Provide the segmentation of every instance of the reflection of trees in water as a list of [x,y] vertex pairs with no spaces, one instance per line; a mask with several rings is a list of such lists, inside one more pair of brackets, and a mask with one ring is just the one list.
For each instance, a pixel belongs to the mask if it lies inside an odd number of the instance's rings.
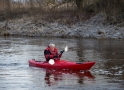
[[121,72],[124,64],[123,62],[124,60],[124,52],[123,54],[124,50],[123,52],[124,49],[122,43],[123,45],[123,43],[111,41],[109,41],[103,46],[104,48],[103,49],[105,50],[102,50],[103,55],[104,53],[104,58],[107,60],[104,64],[106,69],[110,71],[110,72],[114,74],[119,72],[120,70]]
[[79,58],[78,62],[79,61],[84,61],[83,58],[83,54],[84,56],[83,52],[83,48],[82,39],[78,39],[77,42],[77,48],[78,46],[77,51],[77,55]]
[[85,78],[89,79],[93,79],[92,80],[95,78],[89,71],[85,71],[85,73],[84,71],[82,75],[82,73],[78,73],[77,75],[79,79],[78,78],[78,83],[83,84],[85,83],[83,82],[87,79]]
[[[106,40],[99,40],[101,41],[97,41],[99,42],[95,44],[99,44],[98,47],[99,45],[98,49],[99,48],[97,51],[99,52],[102,58],[100,59],[103,60],[99,62],[101,63],[105,66],[101,69],[105,69],[102,71],[102,73],[112,75],[122,75],[124,68],[123,70],[124,64],[123,65],[124,57],[124,52],[123,54],[124,50],[123,45],[124,47],[123,43],[119,42],[121,41]],[[103,61],[104,60],[106,61]]]
[[124,41],[107,40],[99,40],[87,39],[89,40],[85,39],[78,39],[77,42],[77,50],[76,50],[78,58],[79,58],[79,61],[86,61],[84,60],[88,61],[91,60],[91,59],[96,61],[98,63],[94,66],[99,69],[105,69],[103,70],[108,71],[112,74],[124,73],[123,69],[124,67],[124,62],[123,64],[124,58],[124,50],[123,45],[124,47]]

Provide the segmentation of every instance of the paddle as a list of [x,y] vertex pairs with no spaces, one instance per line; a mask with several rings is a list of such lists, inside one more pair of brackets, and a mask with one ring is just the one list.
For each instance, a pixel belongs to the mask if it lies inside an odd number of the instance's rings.
[[[58,56],[62,54],[64,53],[62,52],[68,51],[68,46],[66,46],[64,50],[62,50]],[[55,63],[53,59],[50,59],[49,62],[49,64],[53,65]]]

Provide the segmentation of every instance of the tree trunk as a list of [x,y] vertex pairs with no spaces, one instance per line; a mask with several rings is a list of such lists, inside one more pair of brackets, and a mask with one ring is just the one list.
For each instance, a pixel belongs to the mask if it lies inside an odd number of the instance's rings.
[[6,6],[7,11],[11,11],[12,7],[11,6],[11,0],[5,0]]
[[30,0],[30,8],[33,9],[34,7],[33,0]]
[[76,4],[78,9],[82,9],[83,7],[82,2],[83,4],[83,0],[76,0]]

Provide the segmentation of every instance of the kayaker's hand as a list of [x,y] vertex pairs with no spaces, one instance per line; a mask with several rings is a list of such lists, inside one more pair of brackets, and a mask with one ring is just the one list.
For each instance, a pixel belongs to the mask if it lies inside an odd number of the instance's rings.
[[61,54],[65,51],[63,50],[59,52],[61,53],[59,54]]

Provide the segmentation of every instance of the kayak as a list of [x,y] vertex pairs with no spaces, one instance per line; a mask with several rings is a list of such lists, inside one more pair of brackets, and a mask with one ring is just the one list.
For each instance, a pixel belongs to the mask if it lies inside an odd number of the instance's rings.
[[71,70],[78,71],[82,70],[86,71],[90,69],[91,69],[91,67],[96,63],[94,62],[75,62],[64,60],[60,60],[54,61],[56,62],[52,65],[48,63],[50,62],[43,61],[29,60],[28,63],[29,61],[29,66],[37,67],[40,68],[53,69],[60,69]]

